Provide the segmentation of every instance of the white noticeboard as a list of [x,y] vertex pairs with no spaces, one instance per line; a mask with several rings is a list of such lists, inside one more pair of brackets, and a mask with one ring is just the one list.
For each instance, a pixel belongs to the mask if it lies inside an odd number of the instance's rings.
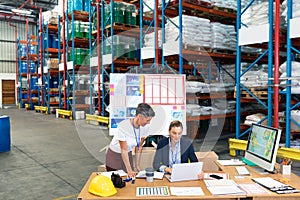
[[186,103],[185,80],[185,75],[161,74],[116,74],[112,73],[110,76],[110,106],[109,110],[110,114],[110,129],[109,134],[114,135],[118,130],[118,124],[125,119],[132,118],[135,116],[135,111],[138,104],[143,102],[151,105],[155,112],[155,117],[151,120],[150,127],[150,135],[168,135],[168,128],[171,121],[176,120],[180,120],[183,125],[183,134],[186,135]]

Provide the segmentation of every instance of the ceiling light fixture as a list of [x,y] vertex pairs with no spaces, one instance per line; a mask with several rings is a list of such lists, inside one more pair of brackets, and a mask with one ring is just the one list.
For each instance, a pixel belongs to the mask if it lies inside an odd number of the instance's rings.
[[33,12],[29,10],[17,9],[11,9],[12,12],[20,14],[29,15]]

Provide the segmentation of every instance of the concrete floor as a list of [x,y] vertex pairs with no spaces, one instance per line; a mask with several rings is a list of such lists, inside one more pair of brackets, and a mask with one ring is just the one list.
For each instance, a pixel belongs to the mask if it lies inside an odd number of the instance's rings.
[[[0,109],[0,115],[6,115],[10,117],[11,129],[11,151],[0,153],[0,195],[1,199],[10,200],[44,199],[55,200],[70,199],[75,200],[88,178],[91,172],[97,171],[97,167],[105,161],[105,150],[111,139],[108,135],[108,128],[86,124],[84,120],[71,121],[67,119],[56,119],[54,115],[47,115],[15,108],[8,108],[6,109]],[[231,158],[228,154],[228,146],[227,139],[229,136],[234,137],[234,135],[221,135],[217,143],[212,142],[212,145],[206,144],[218,154],[220,159],[226,159]],[[194,141],[195,150],[198,151],[203,148],[202,141]],[[292,171],[300,174],[298,168]]]

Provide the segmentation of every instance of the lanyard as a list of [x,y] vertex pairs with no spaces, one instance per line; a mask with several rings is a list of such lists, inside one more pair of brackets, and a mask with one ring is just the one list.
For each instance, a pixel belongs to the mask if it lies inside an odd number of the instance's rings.
[[134,125],[134,119],[132,119],[132,124],[135,136],[136,144],[137,142],[137,147],[140,148],[140,126],[139,129],[138,138],[136,132]]

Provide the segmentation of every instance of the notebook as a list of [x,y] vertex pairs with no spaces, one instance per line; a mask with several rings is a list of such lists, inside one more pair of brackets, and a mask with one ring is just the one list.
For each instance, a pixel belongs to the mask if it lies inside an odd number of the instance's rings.
[[203,162],[195,162],[193,163],[188,163],[174,164],[172,168],[172,174],[170,175],[165,175],[167,179],[171,182],[183,181],[190,180],[197,180],[198,178],[198,174],[200,174],[202,172]]

